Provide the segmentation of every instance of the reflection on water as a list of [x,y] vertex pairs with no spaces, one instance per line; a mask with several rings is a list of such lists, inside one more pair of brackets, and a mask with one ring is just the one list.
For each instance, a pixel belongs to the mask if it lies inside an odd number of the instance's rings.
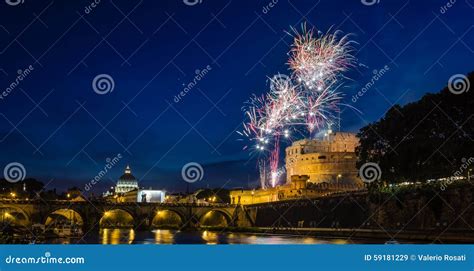
[[171,231],[167,230],[155,230],[155,243],[158,244],[173,244],[174,239],[172,234]]
[[132,229],[109,229],[105,228],[100,230],[99,234],[101,238],[101,243],[104,244],[130,244],[134,241],[135,237],[135,231]]
[[211,232],[206,230],[202,232],[202,238],[206,243],[207,244],[218,244],[218,233],[214,232]]
[[[245,233],[232,233],[208,231],[186,231],[170,230],[136,231],[132,229],[101,229],[98,234],[91,233],[80,240],[71,240],[70,243],[88,243],[111,244],[345,244],[350,242],[343,239],[323,239],[312,237],[284,235],[255,234]],[[58,240],[49,240],[48,243],[54,243]]]

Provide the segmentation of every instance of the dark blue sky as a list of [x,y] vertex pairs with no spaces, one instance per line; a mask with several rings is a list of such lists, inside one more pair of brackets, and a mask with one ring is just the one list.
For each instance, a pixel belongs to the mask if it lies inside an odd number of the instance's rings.
[[[124,156],[95,189],[99,191],[112,185],[128,162],[142,185],[174,191],[184,186],[180,173],[183,165],[192,161],[204,165],[204,180],[193,186],[228,187],[256,185],[256,162],[249,159],[249,153],[242,150],[243,144],[234,130],[240,129],[244,116],[240,108],[252,93],[263,94],[268,88],[267,76],[288,71],[285,64],[291,38],[284,31],[305,21],[323,31],[333,26],[347,33],[353,33],[353,39],[359,43],[357,57],[361,65],[347,75],[353,80],[347,82],[345,102],[357,108],[361,114],[347,108],[342,115],[342,130],[356,131],[367,123],[379,119],[392,104],[415,101],[427,92],[436,92],[445,86],[450,75],[474,71],[473,59],[474,37],[474,4],[473,0],[459,1],[448,8],[447,1],[381,1],[372,5],[365,5],[360,1],[298,1],[279,0],[270,8],[271,1],[237,1],[207,0],[190,7],[181,0],[153,1],[103,1],[89,9],[94,1],[28,1],[12,7],[2,0],[0,6],[0,91],[4,91],[16,80],[18,72],[31,66],[35,69],[0,101],[0,167],[16,161],[24,165],[27,177],[35,177],[52,187],[83,186],[103,168],[107,159],[120,153]],[[109,74],[116,83],[113,91],[101,96],[94,92],[91,81],[99,74]],[[390,69],[355,104],[350,99],[373,77],[373,70],[381,70],[386,64]],[[178,102],[173,98],[196,77],[196,70],[202,70],[208,66],[212,69]]]

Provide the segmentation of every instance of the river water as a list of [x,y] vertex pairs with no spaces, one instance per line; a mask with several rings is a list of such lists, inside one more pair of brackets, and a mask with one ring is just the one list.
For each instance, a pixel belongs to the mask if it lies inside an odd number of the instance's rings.
[[[80,244],[336,244],[359,243],[374,243],[374,241],[369,242],[365,240],[329,239],[324,239],[311,237],[288,235],[259,234],[245,233],[214,232],[212,231],[187,231],[165,230],[141,231],[136,231],[132,229],[102,229],[97,233],[88,233],[82,238],[57,238],[45,240],[45,243]],[[383,241],[378,242],[383,244]]]

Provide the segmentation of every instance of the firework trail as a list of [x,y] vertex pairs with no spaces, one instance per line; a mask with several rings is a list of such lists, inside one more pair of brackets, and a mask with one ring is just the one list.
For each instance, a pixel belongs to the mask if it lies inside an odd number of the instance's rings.
[[258,165],[260,176],[260,185],[262,189],[266,188],[266,173],[265,160],[263,159],[259,159],[258,161]]
[[269,159],[271,174],[271,187],[275,187],[277,182],[277,178],[279,177],[278,171],[279,161],[280,148],[279,147],[280,142],[279,140],[279,136],[275,136],[277,137],[274,141],[274,145],[270,155]]

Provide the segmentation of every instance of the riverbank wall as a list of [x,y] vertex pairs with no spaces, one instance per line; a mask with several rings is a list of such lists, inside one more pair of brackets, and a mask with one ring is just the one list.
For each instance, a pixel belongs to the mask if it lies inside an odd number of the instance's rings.
[[362,237],[379,236],[390,239],[395,238],[419,238],[432,241],[453,240],[461,241],[466,240],[474,241],[474,207],[473,203],[474,185],[464,185],[460,187],[453,187],[445,190],[427,189],[414,189],[408,192],[398,193],[356,194],[342,194],[322,198],[275,202],[268,204],[251,205],[246,207],[247,212],[252,219],[254,227],[282,233],[299,232],[332,236],[357,236]]

